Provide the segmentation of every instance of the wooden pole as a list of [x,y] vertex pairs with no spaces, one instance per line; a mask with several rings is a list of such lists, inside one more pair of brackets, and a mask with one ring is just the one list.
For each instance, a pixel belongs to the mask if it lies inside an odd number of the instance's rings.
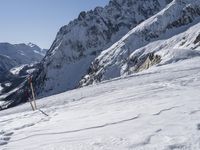
[[31,99],[29,97],[29,101],[32,109],[34,112],[34,107]]
[[130,73],[130,49],[128,49],[128,57],[127,64],[128,76]]
[[40,109],[37,108],[35,95],[33,86],[32,82],[32,78],[31,75],[28,79],[30,86],[32,94],[32,98],[34,99],[30,100],[32,99],[29,99],[31,106],[33,110],[33,111],[38,110],[43,114],[46,116],[50,116],[49,115],[45,113],[45,112]]
[[34,106],[34,110],[37,110],[36,102],[34,90],[32,82],[32,77],[30,75],[29,79],[29,83],[31,88],[33,101]]

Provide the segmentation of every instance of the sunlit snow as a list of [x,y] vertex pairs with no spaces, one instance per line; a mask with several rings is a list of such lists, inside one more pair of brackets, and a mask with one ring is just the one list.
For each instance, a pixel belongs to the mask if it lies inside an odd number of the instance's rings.
[[67,150],[156,150],[186,149],[191,150],[198,150],[200,147],[199,121],[200,113],[199,88],[200,88],[200,56],[185,60],[181,60],[172,64],[154,67],[146,71],[124,78],[119,78],[96,85],[83,88],[71,91],[42,99],[37,101],[38,106],[50,116],[47,117],[38,111],[32,112],[29,103],[11,109],[5,110],[0,112],[0,149],[12,150],[25,149],[29,150],[33,149],[52,150],[60,149]]

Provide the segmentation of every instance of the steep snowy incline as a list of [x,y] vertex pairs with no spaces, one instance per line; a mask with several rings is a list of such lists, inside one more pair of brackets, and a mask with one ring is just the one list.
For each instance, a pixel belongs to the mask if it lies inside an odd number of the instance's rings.
[[45,96],[54,94],[62,92],[68,90],[73,89],[78,86],[79,81],[84,75],[88,73],[88,70],[91,63],[99,54],[103,50],[109,47],[116,42],[127,33],[131,29],[136,26],[143,21],[152,16],[164,8],[167,4],[167,0],[111,0],[108,5],[104,8],[98,7],[91,11],[85,12],[81,12],[78,18],[71,22],[67,25],[62,27],[58,33],[55,40],[42,63],[43,63],[43,70],[38,76],[36,80],[38,87],[38,92],[42,91],[39,96]]
[[45,98],[37,101],[39,107],[49,115],[48,118],[38,111],[31,112],[29,103],[13,108],[6,110],[0,112],[0,149],[13,150],[23,149],[24,150],[64,150],[135,150],[170,150],[174,149],[187,150],[200,150],[200,123],[199,119],[200,115],[200,103],[199,99],[200,77],[200,57],[192,57],[192,58],[161,66],[154,67],[123,79],[116,79],[93,86],[86,87],[50,97]]
[[[175,0],[160,12],[152,17],[141,23],[141,24],[134,28],[120,40],[113,45],[109,48],[101,53],[95,60],[90,67],[89,73],[81,80],[80,85],[81,86],[87,85],[125,75],[147,69],[151,66],[159,63],[163,64],[166,60],[165,56],[168,52],[171,53],[179,53],[179,49],[200,49],[200,42],[199,38],[200,34],[199,30],[200,26],[200,1],[192,0]],[[193,51],[195,55],[195,52],[198,56],[198,52]],[[171,59],[169,54],[167,59]]]

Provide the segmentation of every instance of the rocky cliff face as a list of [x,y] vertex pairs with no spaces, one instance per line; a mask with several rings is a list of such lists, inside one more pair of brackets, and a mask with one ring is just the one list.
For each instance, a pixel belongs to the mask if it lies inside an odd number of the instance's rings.
[[[170,1],[162,0],[111,0],[108,5],[103,8],[99,7],[95,8],[93,11],[85,12],[81,12],[77,19],[71,22],[67,25],[62,27],[58,33],[55,40],[42,63],[44,68],[37,79],[41,84],[38,87],[38,91],[41,91],[42,86],[42,91],[41,96],[51,95],[72,89],[78,86],[79,82],[83,76],[87,74],[91,63],[102,51],[110,47],[114,43],[116,42],[129,31],[148,18],[152,16],[164,8]],[[41,83],[41,79],[45,81]]]

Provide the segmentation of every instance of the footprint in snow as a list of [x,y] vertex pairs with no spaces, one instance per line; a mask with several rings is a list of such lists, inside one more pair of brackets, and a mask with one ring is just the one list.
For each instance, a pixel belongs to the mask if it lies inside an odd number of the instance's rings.
[[0,131],[0,146],[8,144],[9,140],[10,142],[11,136],[11,135],[15,134],[12,132],[8,132]]
[[197,125],[197,130],[200,130],[200,123],[198,124]]
[[31,124],[27,124],[19,127],[14,128],[14,130],[19,130],[30,127],[36,125],[33,123],[29,123]]

